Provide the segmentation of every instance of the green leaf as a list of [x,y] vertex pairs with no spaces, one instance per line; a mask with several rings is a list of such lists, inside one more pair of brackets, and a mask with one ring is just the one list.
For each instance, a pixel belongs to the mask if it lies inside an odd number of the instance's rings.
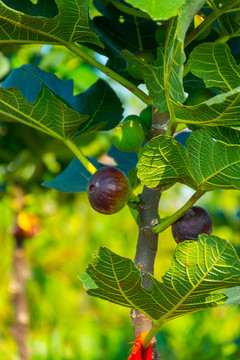
[[144,185],[151,188],[163,184],[167,184],[177,182],[184,183],[196,189],[196,185],[190,172],[190,166],[188,161],[186,148],[171,137],[161,135],[152,139],[143,147],[139,153],[139,159],[137,167],[138,169],[138,177]]
[[8,88],[0,88],[0,116],[2,121],[18,122],[32,127],[47,134],[60,139],[72,138],[76,133],[81,123],[87,120],[88,116],[86,115],[81,115],[67,105],[43,84],[42,85],[41,89],[36,99],[33,103],[29,103],[23,95],[18,89],[12,87]]
[[240,82],[240,66],[237,65],[235,60],[231,53],[229,46],[227,44],[219,43],[204,43],[195,47],[190,55],[189,59],[189,63],[192,73],[197,76],[203,79],[207,88],[213,88],[218,90],[222,92],[227,92],[234,89],[238,87]]
[[237,287],[230,288],[225,290],[224,292],[228,297],[226,301],[223,305],[226,306],[236,306],[240,304],[240,286],[235,286]]
[[222,142],[213,140],[207,133],[202,130],[200,130],[191,134],[187,142],[187,151],[192,174],[198,186],[198,189],[208,191],[218,189],[240,189],[240,146],[236,145],[229,145]]
[[93,259],[88,265],[86,273],[80,276],[89,295],[98,297],[117,304],[137,310],[144,314],[149,318],[153,320],[159,319],[158,324],[162,324],[170,319],[207,308],[221,305],[226,301],[227,297],[224,293],[215,293],[218,290],[240,285],[240,262],[236,253],[232,245],[227,241],[214,236],[200,235],[198,241],[186,241],[179,244],[176,248],[170,269],[163,277],[161,282],[149,274],[149,277],[152,283],[152,290],[145,290],[142,285],[142,278],[139,270],[130,259],[125,258],[118,255],[106,248],[100,248],[99,253],[94,255]]
[[158,48],[157,60],[151,64],[148,64],[127,51],[122,52],[126,59],[132,63],[135,67],[140,69],[143,74],[143,78],[156,107],[157,107],[159,112],[167,112],[167,107],[172,106],[168,99],[171,99],[175,102],[183,102],[185,99],[184,91],[182,83],[183,71],[183,65],[185,60],[184,49],[184,40],[187,29],[193,18],[205,2],[204,0],[200,0],[195,2],[191,0],[186,0],[184,4],[181,8],[178,15],[169,20],[168,24],[168,28],[165,45]]
[[186,1],[187,0],[171,0],[163,2],[161,1],[151,0],[145,1],[147,0],[128,0],[127,2],[133,6],[149,14],[153,19],[157,20],[161,19],[162,20],[166,20],[176,15],[177,15],[178,12],[180,8]]
[[[213,139],[218,140],[219,140],[228,144],[231,144],[240,145],[240,131],[238,130],[227,127],[221,126],[204,126],[206,127],[202,127],[202,129],[210,135]],[[200,130],[201,128],[200,126],[193,125],[189,125],[190,130],[194,131],[196,130]]]
[[213,140],[209,134],[203,130],[199,130],[192,133],[187,141],[187,149],[175,140],[170,137],[162,135],[154,138],[147,143],[139,153],[138,172],[138,176],[142,183],[150,188],[163,184],[178,182],[183,183],[191,187],[200,191],[207,191],[219,189],[240,189],[240,145],[229,145],[222,142]]
[[236,88],[226,93],[215,96],[209,100],[204,103],[194,106],[188,106],[177,103],[171,100],[171,104],[174,110],[175,114],[175,120],[180,123],[200,125],[207,126],[225,126],[236,127],[240,126],[239,105],[240,107],[240,85]]
[[[51,17],[47,17],[43,11],[39,3],[39,9],[33,4],[29,2],[29,6],[24,5],[15,0],[8,1],[0,1],[0,25],[2,30],[0,33],[0,43],[4,44],[5,43],[20,43],[29,44],[34,43],[55,44],[73,42],[77,42],[82,43],[87,42],[99,45],[101,46],[99,39],[90,26],[88,12],[89,0],[77,0],[73,2],[70,0],[60,1],[62,0],[55,0],[57,6],[58,14],[53,7],[53,2],[51,2],[51,6],[49,6]],[[48,9],[48,3],[43,8]]]

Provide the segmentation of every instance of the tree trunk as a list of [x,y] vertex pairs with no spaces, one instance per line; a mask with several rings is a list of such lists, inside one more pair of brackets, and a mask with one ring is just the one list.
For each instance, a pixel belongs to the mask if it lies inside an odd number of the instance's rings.
[[[158,225],[159,220],[158,207],[163,187],[148,188],[144,187],[142,194],[139,195],[140,201],[138,206],[139,218],[139,233],[135,258],[134,260],[135,264],[140,270],[143,279],[142,284],[145,289],[151,289],[151,282],[148,277],[148,273],[154,274],[154,265],[158,244],[158,234],[153,234],[151,230],[152,226]],[[147,139],[148,141],[154,137],[165,133],[169,119],[169,114],[159,114],[155,108],[153,108],[153,117],[152,126]],[[134,331],[135,340],[140,332],[149,331],[152,326],[152,322],[142,314],[132,309],[131,314]],[[159,355],[157,351],[156,341],[154,338],[152,343],[153,351],[152,360],[159,360]]]

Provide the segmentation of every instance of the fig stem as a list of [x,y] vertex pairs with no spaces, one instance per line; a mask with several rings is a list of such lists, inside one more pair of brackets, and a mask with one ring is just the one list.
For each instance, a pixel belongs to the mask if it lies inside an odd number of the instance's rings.
[[64,142],[64,143],[76,156],[85,168],[93,175],[97,170],[95,167],[86,157],[72,140],[66,139],[62,141]]
[[130,91],[147,105],[152,105],[152,99],[144,92],[136,86],[116,72],[106,66],[102,64],[93,57],[90,55],[76,44],[74,43],[66,43],[65,46],[71,51],[96,68],[117,82],[126,88]]
[[154,234],[160,233],[162,232],[174,223],[180,218],[206,193],[206,191],[196,191],[186,203],[176,212],[172,215],[165,218],[165,220],[163,219],[159,224],[155,226],[151,229]]

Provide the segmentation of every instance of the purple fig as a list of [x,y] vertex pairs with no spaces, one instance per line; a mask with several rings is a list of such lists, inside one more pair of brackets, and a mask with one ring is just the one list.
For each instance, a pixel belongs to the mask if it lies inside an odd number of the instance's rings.
[[198,206],[194,206],[185,213],[185,214],[172,225],[172,234],[176,242],[179,243],[186,240],[198,240],[198,235],[203,233],[210,235],[212,232],[212,219],[209,213],[204,209]]
[[89,201],[92,208],[98,212],[105,214],[113,214],[121,210],[125,206],[129,199],[130,193],[131,193],[129,180],[124,173],[120,170],[114,167],[103,167],[96,172],[89,180],[87,188],[87,192]]

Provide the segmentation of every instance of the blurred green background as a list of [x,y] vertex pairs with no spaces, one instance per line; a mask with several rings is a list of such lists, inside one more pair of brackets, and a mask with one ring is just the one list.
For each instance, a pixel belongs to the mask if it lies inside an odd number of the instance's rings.
[[[15,210],[13,191],[16,184],[21,184],[25,191],[26,210],[41,216],[42,228],[39,234],[33,239],[26,240],[25,245],[26,258],[29,275],[26,285],[28,302],[31,319],[28,339],[32,360],[126,360],[134,338],[128,309],[88,296],[77,276],[84,272],[92,253],[103,245],[123,256],[134,258],[137,236],[137,228],[128,208],[124,208],[121,212],[110,216],[98,214],[90,208],[85,193],[75,194],[66,194],[40,187],[41,182],[53,178],[73,159],[73,155],[58,142],[23,126],[14,124],[1,124],[0,129],[0,298],[0,359],[18,360],[16,345],[11,337],[10,329],[13,322],[13,311],[10,299],[9,285],[12,277],[12,259],[14,240],[10,230],[14,220]],[[165,324],[157,335],[161,360],[233,360],[240,358],[240,315],[239,308],[221,308],[194,313]],[[31,63],[43,69],[54,73],[63,80],[73,78],[75,94],[84,91],[100,77],[107,79],[61,47],[22,46],[18,48],[6,47],[1,49],[0,58],[0,82],[4,79],[12,68]],[[213,217],[213,233],[230,241],[239,252],[240,246],[240,193],[236,191],[216,191],[205,195],[197,204],[207,209]],[[176,244],[168,229],[159,236],[159,248],[156,260],[155,275],[158,279],[168,270]],[[191,195],[191,190],[184,186],[176,185],[163,194],[160,209],[160,216],[169,215],[178,209]],[[111,134],[102,133],[97,136],[93,134],[86,139],[81,139],[82,149],[87,155],[94,156],[101,152],[106,152],[111,143]],[[118,85],[110,81],[126,108],[125,115],[132,113],[138,114],[144,106]]]

